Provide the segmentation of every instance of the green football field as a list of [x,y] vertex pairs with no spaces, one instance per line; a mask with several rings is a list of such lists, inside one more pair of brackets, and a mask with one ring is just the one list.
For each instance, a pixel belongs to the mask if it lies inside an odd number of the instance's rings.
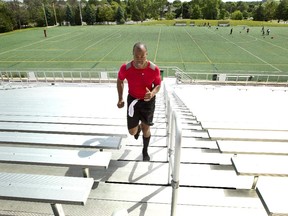
[[270,35],[262,35],[260,27],[249,27],[249,32],[241,26],[234,26],[232,35],[230,33],[231,27],[211,27],[171,26],[157,25],[153,26],[127,25],[119,26],[111,25],[105,26],[59,27],[48,28],[46,39],[42,28],[29,29],[0,35],[0,71],[11,70],[66,70],[97,70],[101,69],[118,70],[121,64],[132,59],[132,47],[135,42],[141,41],[146,43],[148,47],[148,59],[162,67],[170,67],[175,66],[187,72],[203,72],[208,73],[216,71],[234,73],[253,73],[288,74],[288,27],[271,27]]

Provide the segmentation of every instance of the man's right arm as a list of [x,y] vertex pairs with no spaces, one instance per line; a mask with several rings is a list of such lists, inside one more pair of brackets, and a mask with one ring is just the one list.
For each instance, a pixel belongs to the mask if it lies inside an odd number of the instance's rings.
[[118,97],[118,101],[117,105],[119,109],[120,108],[124,107],[123,93],[124,87],[124,81],[119,79],[118,77],[117,81],[117,85]]

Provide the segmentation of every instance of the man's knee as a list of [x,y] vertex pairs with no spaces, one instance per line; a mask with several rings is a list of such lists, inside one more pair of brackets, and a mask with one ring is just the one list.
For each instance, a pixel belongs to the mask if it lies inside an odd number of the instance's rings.
[[142,130],[144,137],[149,137],[151,135],[150,132],[150,126],[142,123],[141,126],[142,126]]
[[128,131],[130,135],[135,135],[137,133],[138,127],[139,126],[132,128],[128,130]]

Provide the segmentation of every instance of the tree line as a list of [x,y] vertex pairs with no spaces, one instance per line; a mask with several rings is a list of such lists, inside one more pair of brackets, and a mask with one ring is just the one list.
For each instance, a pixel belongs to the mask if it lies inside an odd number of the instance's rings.
[[179,18],[186,19],[196,19],[219,20],[233,19],[234,20],[251,19],[259,21],[267,21],[275,19],[279,21],[281,20],[288,21],[288,0],[268,0],[264,2],[241,2],[223,2],[220,0],[192,0],[189,2],[183,2],[176,0],[172,3],[165,0],[71,0],[23,0],[23,2],[16,0],[12,0],[8,1],[0,0],[0,33],[33,26],[74,25],[83,25],[83,23],[89,25],[101,24],[109,22],[115,22],[118,24],[123,24],[128,21],[143,21],[149,19],[166,19],[170,20]]

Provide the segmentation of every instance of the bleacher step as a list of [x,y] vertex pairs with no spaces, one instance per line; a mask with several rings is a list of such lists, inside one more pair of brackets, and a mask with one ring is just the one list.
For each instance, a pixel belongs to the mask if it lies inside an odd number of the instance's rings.
[[23,164],[41,165],[54,166],[67,166],[65,167],[73,166],[83,168],[108,168],[109,163],[111,158],[111,152],[100,152],[80,150],[55,149],[37,148],[10,147],[5,147],[1,146],[0,149],[0,163]]

